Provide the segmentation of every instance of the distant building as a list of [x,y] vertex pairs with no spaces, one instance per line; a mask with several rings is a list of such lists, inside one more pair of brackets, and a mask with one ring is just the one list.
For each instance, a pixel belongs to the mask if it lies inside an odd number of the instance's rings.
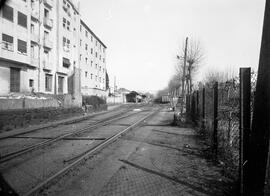
[[[80,94],[82,90],[84,94],[105,96],[106,77],[105,52],[106,47],[81,19],[79,9],[80,5],[78,0],[9,0],[0,13],[0,37],[1,42],[0,55],[0,95],[6,95],[10,93],[22,93],[34,91],[49,94]],[[92,61],[92,69],[88,70],[87,66],[91,66]],[[86,37],[86,30],[90,36]],[[92,73],[92,81],[90,78]]]

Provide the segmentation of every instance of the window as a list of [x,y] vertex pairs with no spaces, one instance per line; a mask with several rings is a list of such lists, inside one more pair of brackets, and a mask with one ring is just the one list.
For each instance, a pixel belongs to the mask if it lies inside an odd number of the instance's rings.
[[88,62],[88,58],[85,58],[86,65]]
[[2,34],[2,49],[3,49],[7,50],[12,51],[14,50],[13,45],[13,37],[6,34]]
[[93,36],[91,36],[91,42],[93,42]]
[[95,75],[95,81],[97,81],[97,75]]
[[63,18],[63,27],[66,28],[66,20],[67,19]]
[[44,16],[45,18],[49,18],[49,11],[46,9],[44,9]]
[[48,40],[49,36],[49,32],[48,31],[44,31],[44,39],[47,40]]
[[82,57],[82,54],[80,54],[80,61]]
[[23,27],[27,28],[27,16],[24,14],[20,12],[18,12],[18,25],[19,25]]
[[16,68],[10,68],[10,92],[19,92],[20,90],[20,69]]
[[70,64],[71,64],[69,59],[63,57],[63,67],[68,68],[69,68]]
[[6,4],[3,8],[3,12],[2,10],[3,14],[2,13],[3,18],[4,18],[13,22],[13,8],[7,5]]
[[91,72],[91,80],[93,78],[93,74]]
[[88,73],[89,72],[85,71],[85,77],[87,77]]
[[99,82],[101,82],[101,77],[99,77]]
[[34,46],[31,42],[30,54],[33,59],[35,56],[35,54],[34,51],[35,53]]
[[61,94],[63,93],[64,77],[60,76],[58,76],[58,93]]
[[80,38],[80,47],[82,44],[82,40]]
[[101,66],[99,66],[99,71],[101,71]]
[[44,49],[44,58],[45,62],[49,62],[50,56],[49,50]]
[[95,68],[97,69],[97,64],[95,64]]
[[80,25],[80,33],[82,30],[82,25]]
[[105,63],[105,58],[103,58],[103,63]]
[[35,25],[31,23],[30,30],[32,34],[35,33]]
[[93,61],[91,61],[91,68],[93,64]]
[[101,60],[101,54],[99,57],[99,60]]
[[93,54],[93,48],[91,48],[91,54]]
[[23,54],[27,54],[27,42],[26,42],[22,40],[18,39],[18,45],[17,49],[19,53]]
[[86,29],[85,32],[85,36],[88,37],[88,33]]
[[65,37],[63,37],[63,47],[64,51],[69,52],[70,50],[69,51],[70,45],[70,40]]
[[70,21],[66,20],[68,19],[63,18],[63,28],[64,28],[70,31]]
[[97,41],[96,39],[96,44],[95,44],[97,47]]
[[70,21],[67,20],[67,30],[71,31],[70,30]]
[[52,75],[48,74],[45,74],[45,91],[47,91],[51,92],[52,90]]
[[29,79],[29,86],[30,88],[34,86],[34,80],[33,79]]
[[98,56],[96,51],[95,53],[95,57],[97,57]]
[[85,50],[88,50],[88,46],[89,45],[85,44]]

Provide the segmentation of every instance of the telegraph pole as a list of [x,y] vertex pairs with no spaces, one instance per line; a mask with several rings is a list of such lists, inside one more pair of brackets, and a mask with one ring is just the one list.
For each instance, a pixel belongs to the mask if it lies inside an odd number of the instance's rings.
[[186,37],[185,45],[184,58],[184,65],[183,69],[182,84],[182,102],[181,113],[183,113],[184,102],[185,94],[185,82],[186,72],[185,74],[186,68],[186,61],[187,49],[188,41],[188,37]]

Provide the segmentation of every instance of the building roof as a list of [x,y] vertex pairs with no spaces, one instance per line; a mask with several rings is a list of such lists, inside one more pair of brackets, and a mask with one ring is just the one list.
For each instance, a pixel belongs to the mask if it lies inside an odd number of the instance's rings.
[[104,47],[104,48],[108,48],[107,47],[99,38],[86,24],[83,20],[80,20],[82,25],[97,39]]

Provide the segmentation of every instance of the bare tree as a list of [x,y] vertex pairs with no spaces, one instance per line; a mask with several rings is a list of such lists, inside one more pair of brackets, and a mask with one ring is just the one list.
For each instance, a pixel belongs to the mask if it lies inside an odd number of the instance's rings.
[[185,87],[188,93],[189,93],[192,91],[193,85],[193,79],[194,75],[200,66],[204,58],[204,53],[201,46],[200,42],[191,38],[188,43],[187,45],[186,54],[186,58],[185,57],[185,44],[183,44],[182,49],[179,55],[177,56],[180,61],[180,62],[177,63],[176,70],[176,74],[182,77],[184,69],[184,59],[186,59],[186,62],[187,64],[185,72],[185,79],[186,83]]

